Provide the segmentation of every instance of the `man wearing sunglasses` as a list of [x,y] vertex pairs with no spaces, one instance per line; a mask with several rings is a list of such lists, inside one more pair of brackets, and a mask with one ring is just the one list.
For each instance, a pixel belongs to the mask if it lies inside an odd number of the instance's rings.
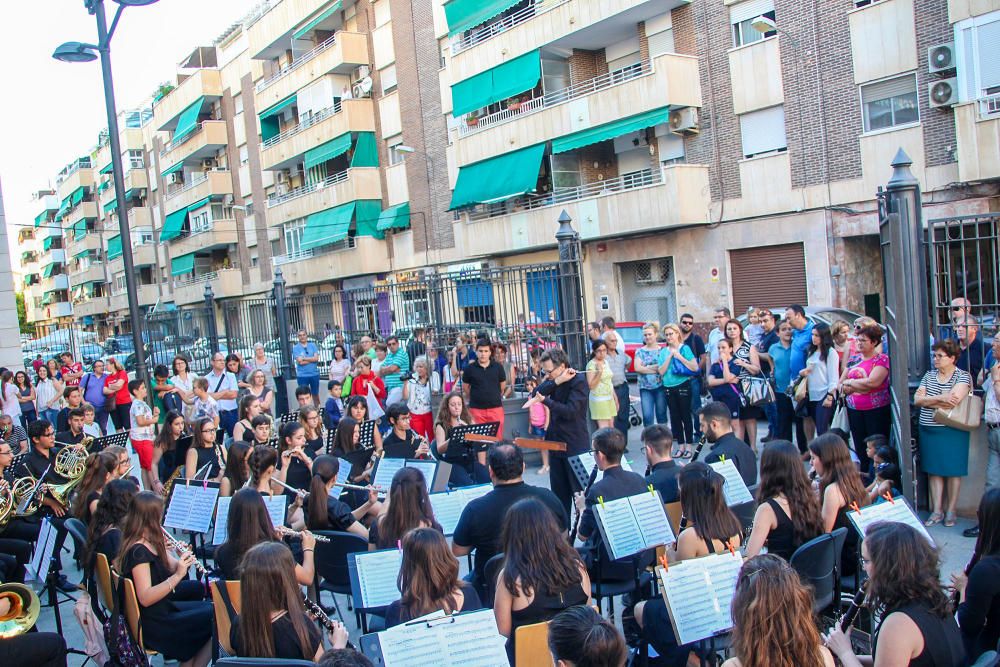
[[[681,332],[681,342],[690,348],[699,364],[700,371],[704,372],[706,365],[706,346],[703,340],[694,330],[694,316],[690,313],[685,313],[680,316],[679,325]],[[702,374],[691,377],[691,413],[696,415],[701,406],[702,386]],[[700,426],[696,421],[694,428],[694,436],[696,440],[700,440],[701,436]]]

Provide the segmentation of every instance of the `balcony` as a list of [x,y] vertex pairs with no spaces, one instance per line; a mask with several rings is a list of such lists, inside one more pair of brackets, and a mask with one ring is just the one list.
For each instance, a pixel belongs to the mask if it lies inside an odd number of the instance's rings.
[[475,28],[453,38],[450,47],[453,56],[485,42],[568,1],[569,0],[535,0],[521,9],[511,14],[503,15],[492,22]]
[[255,103],[257,111],[261,111],[286,98],[324,75],[332,73],[348,74],[357,67],[371,62],[368,52],[367,38],[365,34],[339,31],[333,36],[309,51],[301,55],[284,68],[258,82],[255,88]]
[[[140,190],[148,191],[148,177],[145,169],[141,168],[129,168],[124,173],[124,184],[127,198],[138,194]],[[115,199],[115,192],[112,184],[108,184],[110,185],[100,193],[99,200],[103,211],[103,206]]]
[[165,209],[164,213],[168,214],[190,205],[200,200],[213,195],[223,196],[232,194],[232,182],[231,173],[227,170],[213,170],[206,172],[196,172],[191,176],[191,180],[183,186],[168,193],[165,197],[164,205]]
[[98,251],[102,249],[101,235],[95,231],[89,231],[80,241],[75,240],[72,231],[67,234],[69,241],[66,249],[69,257],[72,258],[78,254],[85,251]]
[[64,290],[69,288],[69,279],[67,274],[64,273],[55,275],[47,277],[42,277],[39,285],[41,293],[49,292],[55,290]]
[[[295,30],[320,9],[324,3],[317,0],[270,0],[265,3],[259,3],[260,9],[246,21],[246,29],[248,36],[248,51],[252,59],[267,59],[274,58],[287,49]],[[351,4],[350,0],[342,4],[346,6]]]
[[468,214],[463,221],[454,226],[457,246],[464,256],[489,256],[501,248],[521,251],[554,245],[552,231],[560,211],[566,208],[585,241],[631,234],[640,234],[706,223],[709,204],[708,166],[679,164],[629,174],[618,178],[573,188],[560,189],[550,194],[517,198]]
[[290,167],[302,158],[307,151],[348,132],[375,132],[375,117],[372,99],[346,99],[308,118],[268,140],[261,145],[261,164],[263,170],[276,170]]
[[[147,266],[155,266],[157,263],[157,255],[156,246],[151,243],[144,244],[132,247],[134,266],[138,267]],[[124,270],[124,263],[122,257],[118,257],[108,262],[108,274],[112,276]]]
[[109,301],[108,297],[102,296],[94,296],[73,303],[72,306],[73,317],[80,318],[90,316],[105,315],[109,309]]
[[222,96],[223,87],[221,72],[216,69],[198,69],[195,73],[185,79],[173,90],[158,102],[154,109],[154,115],[153,126],[160,131],[167,131],[172,129],[179,114],[201,97],[212,98],[218,98]]
[[53,302],[47,305],[43,305],[35,311],[36,319],[51,320],[69,317],[73,316],[73,308],[71,303],[67,301]]
[[355,276],[385,272],[389,268],[388,246],[386,241],[366,236],[361,236],[346,240],[337,246],[272,258],[274,263],[281,266],[284,277],[289,285],[301,285]]
[[228,298],[242,296],[245,291],[241,273],[239,267],[234,267],[192,277],[174,278],[173,283],[173,298],[176,306],[204,302],[204,290],[206,282],[210,283],[216,298]]
[[60,248],[56,248],[40,254],[38,258],[39,266],[44,267],[49,264],[56,263],[66,264],[66,253],[64,249]]
[[781,73],[781,61],[779,38],[772,37],[733,49],[728,52],[730,74],[734,112],[740,114],[784,103],[784,94]]
[[301,187],[281,195],[269,198],[267,202],[267,219],[269,226],[277,226],[344,203],[357,200],[382,200],[382,195],[379,169],[374,167],[357,167],[333,175],[321,182]]
[[[682,107],[700,107],[702,102],[697,58],[679,54],[663,54],[630,69],[604,75],[522,103],[517,110],[507,109],[479,118],[476,127],[459,126],[456,156],[458,165],[465,165],[500,154],[536,144],[589,127],[594,127],[626,117],[667,106]],[[476,140],[462,141],[463,137],[473,136]]]
[[212,220],[208,229],[182,236],[170,241],[170,248],[171,256],[175,257],[201,251],[207,251],[218,248],[224,248],[238,243],[238,234],[235,220],[231,219]]
[[160,154],[160,162],[163,167],[169,167],[183,161],[188,162],[199,160],[215,156],[220,148],[225,147],[228,143],[228,138],[226,122],[221,120],[208,120],[198,124],[193,132],[175,142],[168,143]]
[[969,103],[954,107],[958,152],[959,180],[964,182],[985,180],[1000,177],[1000,100],[1000,93]]
[[83,187],[95,187],[95,170],[88,167],[78,167],[65,176],[61,182],[59,182],[57,189],[57,194],[60,200],[64,199],[69,196],[77,189]]
[[689,0],[670,0],[664,3],[653,3],[646,0],[604,0],[598,3],[591,0],[543,0],[523,10],[518,20],[505,29],[473,29],[470,37],[456,38],[453,43],[463,44],[451,59],[450,66],[453,81],[459,81],[501,64],[506,61],[571,35],[595,28],[598,34],[605,26],[613,32],[628,25],[633,31],[637,23],[687,3]]
[[915,19],[914,0],[880,0],[848,12],[854,79],[855,83],[860,84],[913,70],[921,64],[918,55]]
[[82,201],[67,214],[63,222],[64,226],[68,228],[75,222],[86,219],[96,219],[99,217],[97,201]]
[[99,262],[91,262],[86,269],[78,270],[79,262],[73,261],[69,268],[71,280],[74,287],[83,284],[91,282],[98,282],[103,283],[107,281],[104,264]]

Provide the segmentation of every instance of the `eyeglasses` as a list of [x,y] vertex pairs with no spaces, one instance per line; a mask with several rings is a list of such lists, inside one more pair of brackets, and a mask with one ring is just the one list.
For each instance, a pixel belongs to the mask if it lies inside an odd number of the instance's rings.
[[207,433],[216,431],[216,430],[213,426],[213,428],[202,429],[201,432],[203,433]]
[[56,432],[52,431],[48,431],[44,433],[43,432],[42,437],[54,437]]
[[131,461],[127,458],[118,461],[117,465],[120,467],[121,466],[128,465]]

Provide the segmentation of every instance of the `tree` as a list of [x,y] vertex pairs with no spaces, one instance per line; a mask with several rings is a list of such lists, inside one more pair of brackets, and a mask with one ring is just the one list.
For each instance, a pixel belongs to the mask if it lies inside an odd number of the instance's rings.
[[34,333],[34,328],[27,320],[26,309],[24,295],[21,291],[15,294],[16,302],[16,306],[20,332],[29,335]]

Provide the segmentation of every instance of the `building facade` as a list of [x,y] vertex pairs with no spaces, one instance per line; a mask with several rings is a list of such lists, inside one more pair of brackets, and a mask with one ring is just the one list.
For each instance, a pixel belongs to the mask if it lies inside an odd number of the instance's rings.
[[[235,22],[213,45],[197,48],[180,63],[176,80],[159,88],[148,108],[126,113],[120,124],[131,239],[121,240],[106,141],[62,171],[55,194],[40,194],[36,225],[21,257],[30,319],[52,325],[65,321],[108,333],[127,327],[122,242],[134,250],[141,308],[147,311],[202,302],[207,283],[220,302],[264,295],[280,266],[292,296],[414,282],[431,273],[556,261],[556,219],[565,208],[583,240],[587,318],[674,321],[683,311],[707,321],[715,307],[782,306],[794,301],[878,314],[882,290],[875,192],[891,173],[889,163],[902,147],[924,189],[925,219],[1000,210],[1000,73],[991,55],[1000,44],[1000,0],[600,0],[448,0],[269,0]],[[482,290],[463,290],[472,311],[482,318]],[[540,315],[552,304],[531,305]]]

